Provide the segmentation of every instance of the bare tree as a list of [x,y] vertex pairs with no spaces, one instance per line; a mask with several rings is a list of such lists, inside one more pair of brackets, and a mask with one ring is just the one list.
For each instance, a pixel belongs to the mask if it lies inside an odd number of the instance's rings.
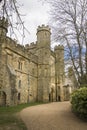
[[28,31],[25,27],[24,24],[24,22],[21,17],[22,16],[19,11],[19,7],[23,6],[21,5],[23,4],[20,4],[16,1],[18,0],[0,0],[0,17],[3,18],[3,17],[7,19],[8,19],[10,33],[10,37],[14,37],[17,41],[18,37],[17,36],[17,31],[19,33],[21,38],[22,38],[22,44],[25,36],[25,31],[29,32]]
[[[49,0],[45,0],[50,3],[51,7],[51,13],[50,11],[51,17],[51,25],[53,28],[53,32],[54,30],[53,36],[55,41],[58,41],[65,46],[66,57],[70,63],[71,64],[72,64],[74,71],[77,77],[78,81],[80,85],[85,84],[87,84],[87,0],[53,0],[55,1]],[[72,63],[70,62],[71,60],[72,62]]]

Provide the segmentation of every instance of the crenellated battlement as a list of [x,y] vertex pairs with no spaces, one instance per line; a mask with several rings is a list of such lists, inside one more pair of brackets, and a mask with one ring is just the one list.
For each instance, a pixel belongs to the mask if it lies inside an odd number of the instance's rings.
[[54,50],[56,51],[57,50],[64,50],[64,46],[62,45],[57,45],[59,46],[55,46]]
[[37,46],[37,41],[36,43],[32,42],[33,43],[27,44],[26,43],[25,48],[28,49],[36,48]]
[[37,32],[41,31],[45,31],[43,30],[48,31],[50,32],[50,29],[48,25],[46,27],[43,23],[42,26],[38,26],[37,31]]
[[6,37],[8,38],[4,39],[3,43],[3,47],[8,48],[11,50],[22,53],[26,51],[27,51],[27,48],[26,50],[24,46],[19,44],[14,40],[10,39],[12,38]]
[[8,49],[17,54],[23,56],[21,57],[25,57],[35,63],[37,63],[37,56],[36,55],[32,55],[31,51],[25,46],[28,46],[30,45],[26,44],[28,45],[24,46],[20,44],[19,44],[14,40],[13,40],[10,38],[8,36],[6,40],[5,38],[2,44],[2,47],[6,49]]

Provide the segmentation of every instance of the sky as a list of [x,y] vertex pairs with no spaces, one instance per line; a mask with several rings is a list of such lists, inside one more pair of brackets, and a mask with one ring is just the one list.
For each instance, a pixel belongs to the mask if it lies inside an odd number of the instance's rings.
[[24,16],[22,18],[23,22],[24,20],[25,26],[28,30],[30,33],[30,34],[25,33],[26,37],[25,36],[24,44],[28,44],[32,42],[35,42],[36,40],[36,36],[37,28],[38,26],[43,24],[48,25],[49,21],[49,12],[48,14],[49,10],[49,6],[48,4],[44,4],[40,1],[42,0],[18,0],[19,3],[22,2],[20,3],[24,5],[20,7],[20,11]]

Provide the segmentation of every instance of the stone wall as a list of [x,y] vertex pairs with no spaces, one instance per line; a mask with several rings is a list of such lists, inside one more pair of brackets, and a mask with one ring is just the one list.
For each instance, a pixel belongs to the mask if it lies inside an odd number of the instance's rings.
[[[10,38],[3,35],[4,36],[0,38],[0,105],[2,105],[6,103],[6,105],[16,105],[16,104],[32,102],[39,101],[44,102],[64,100],[64,95],[63,90],[64,82],[64,47],[62,46],[56,46],[54,51],[51,51],[50,47],[51,45],[50,36],[51,38],[51,31],[49,27],[50,26],[47,26],[43,25],[38,27],[37,32],[37,42],[35,43],[28,44],[24,46],[23,46],[19,44],[14,40]],[[7,32],[7,28],[3,28],[6,30],[3,30]],[[0,27],[1,31],[3,27]]]

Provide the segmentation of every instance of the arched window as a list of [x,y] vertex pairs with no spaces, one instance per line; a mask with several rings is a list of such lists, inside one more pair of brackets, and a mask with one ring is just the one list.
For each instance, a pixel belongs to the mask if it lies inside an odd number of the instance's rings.
[[22,64],[19,60],[18,65],[18,69],[22,70]]

